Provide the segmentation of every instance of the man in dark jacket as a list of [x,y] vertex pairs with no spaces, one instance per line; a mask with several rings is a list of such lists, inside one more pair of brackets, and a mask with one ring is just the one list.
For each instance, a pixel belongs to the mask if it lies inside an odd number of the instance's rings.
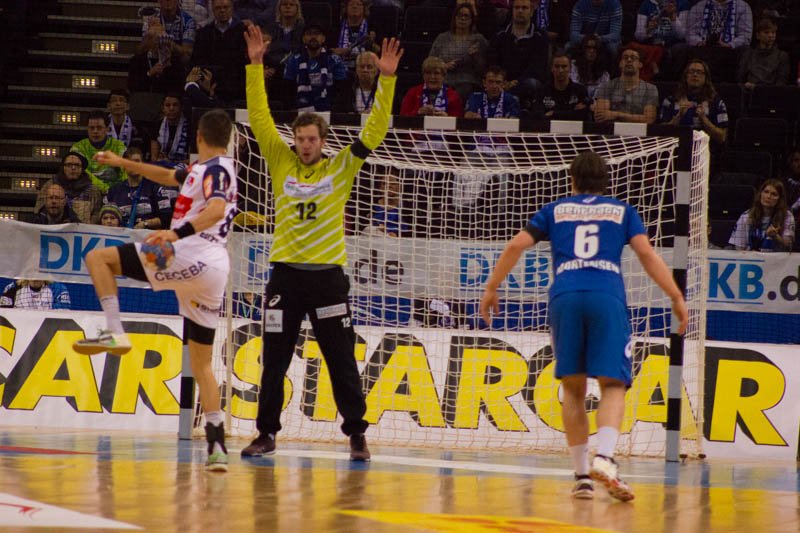
[[53,182],[48,182],[43,188],[44,203],[38,212],[33,216],[32,223],[45,225],[71,223],[75,223],[80,222],[76,215],[67,204],[65,189],[60,185]]

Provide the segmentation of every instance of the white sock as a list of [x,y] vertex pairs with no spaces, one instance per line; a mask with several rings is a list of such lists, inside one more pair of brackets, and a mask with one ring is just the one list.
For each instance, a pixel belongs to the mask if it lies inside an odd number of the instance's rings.
[[613,458],[619,434],[619,432],[616,428],[609,426],[603,426],[598,429],[597,434],[597,444],[598,442],[597,454],[602,455],[609,458]]
[[206,421],[214,426],[218,426],[224,423],[224,412],[220,410],[211,412],[205,414]]
[[580,476],[584,475],[588,475],[590,467],[589,463],[588,444],[583,444],[569,447],[569,449],[572,459],[576,475]]
[[104,313],[108,330],[115,334],[122,334],[124,331],[120,317],[120,310],[118,297],[114,295],[100,298],[100,303]]

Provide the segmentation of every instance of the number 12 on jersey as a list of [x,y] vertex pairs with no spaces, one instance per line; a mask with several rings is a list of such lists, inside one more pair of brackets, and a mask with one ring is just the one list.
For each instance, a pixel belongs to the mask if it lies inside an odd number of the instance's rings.
[[315,202],[309,202],[307,203],[298,203],[296,206],[298,217],[300,221],[307,220],[316,220],[315,211],[316,213],[317,206]]

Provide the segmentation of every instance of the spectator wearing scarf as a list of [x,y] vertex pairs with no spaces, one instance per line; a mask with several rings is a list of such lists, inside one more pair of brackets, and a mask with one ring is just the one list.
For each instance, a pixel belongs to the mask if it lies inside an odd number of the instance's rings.
[[287,82],[295,84],[296,106],[299,112],[313,112],[330,111],[335,93],[346,88],[341,86],[347,83],[347,70],[340,57],[327,51],[324,47],[325,38],[324,31],[319,25],[312,24],[305,27],[303,35],[304,51],[293,55],[287,62],[284,77]]
[[330,51],[342,58],[348,70],[352,71],[355,67],[355,58],[365,51],[379,52],[374,43],[375,37],[374,32],[370,32],[368,26],[369,8],[364,0],[347,0],[342,4],[341,23],[336,47]]
[[151,155],[154,161],[160,161],[171,166],[175,164],[188,162],[188,122],[182,113],[182,101],[179,94],[166,94],[162,101],[162,112],[163,118],[160,124],[157,138],[151,142]]
[[443,83],[445,70],[444,62],[439,58],[430,55],[422,64],[422,74],[424,83],[411,88],[406,94],[402,102],[400,114],[404,116],[429,115],[459,117],[463,115],[463,103],[457,92],[452,88]]
[[687,43],[692,46],[720,46],[732,48],[737,48],[749,45],[752,37],[752,12],[748,4],[743,0],[705,0],[697,3],[689,11],[688,22]]

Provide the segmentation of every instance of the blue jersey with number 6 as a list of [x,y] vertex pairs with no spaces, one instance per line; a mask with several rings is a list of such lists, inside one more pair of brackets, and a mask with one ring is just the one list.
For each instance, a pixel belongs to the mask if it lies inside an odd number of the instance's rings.
[[621,268],[621,257],[623,249],[633,236],[647,233],[641,218],[632,206],[613,198],[589,194],[580,194],[549,203],[533,216],[525,229],[538,241],[549,240],[551,244],[554,278],[550,291],[550,299],[564,292],[579,291],[601,291],[615,296],[625,303],[625,292]]

